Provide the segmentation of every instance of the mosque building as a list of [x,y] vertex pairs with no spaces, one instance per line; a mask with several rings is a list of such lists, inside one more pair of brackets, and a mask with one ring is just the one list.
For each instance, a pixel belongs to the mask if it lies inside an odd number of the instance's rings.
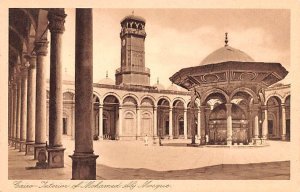
[[[145,66],[145,44],[146,33],[145,28],[146,22],[144,18],[134,15],[125,16],[121,21],[121,30],[120,34],[121,44],[121,63],[120,68],[116,69],[115,80],[108,77],[108,75],[97,83],[94,83],[94,139],[131,140],[142,139],[144,136],[166,138],[164,139],[192,138],[192,131],[191,116],[195,115],[195,122],[194,131],[200,139],[200,103],[198,99],[196,108],[192,110],[190,105],[191,95],[189,91],[174,84],[167,88],[160,84],[158,79],[156,84],[150,86],[150,69]],[[290,100],[289,85],[276,84],[272,87],[265,86],[266,89],[260,90],[259,95],[265,101],[264,105],[269,109],[268,118],[268,138],[273,139],[288,139],[290,134],[289,121]],[[229,46],[226,42],[225,46],[208,55],[200,64],[203,65],[232,61],[237,63],[254,62],[254,59],[242,51]],[[73,105],[74,101],[74,83],[65,80],[63,134],[73,136],[73,131],[74,119],[72,115],[74,111]],[[242,102],[241,98],[235,98],[233,101],[233,116],[234,122],[237,120],[246,123],[239,128],[243,130],[241,142],[237,138],[234,142],[239,142],[248,143],[255,135],[250,127],[251,121],[246,120],[246,116],[249,116],[249,108],[238,108],[236,104]],[[225,109],[223,105],[224,110],[217,112],[212,110],[211,119],[205,123],[210,127],[217,127],[213,122],[218,122],[218,118],[224,119],[226,117],[214,117],[221,113],[225,114]],[[212,79],[214,87],[219,87],[222,83],[222,79],[218,85],[215,78],[221,78],[221,76],[206,75],[202,77],[204,81],[208,81]],[[222,102],[214,97],[208,101],[209,105],[204,110],[209,111]],[[212,131],[207,130],[207,134],[213,143],[221,143],[226,141],[220,138],[220,142],[214,141],[218,136]],[[251,79],[254,74],[250,69],[247,69],[247,73],[241,74],[241,78],[247,80]],[[256,137],[262,137],[262,125],[263,117],[259,117],[258,121],[259,135]],[[282,119],[283,114],[281,112],[286,108],[285,120]],[[220,133],[219,137],[222,137],[222,129],[218,129]]]

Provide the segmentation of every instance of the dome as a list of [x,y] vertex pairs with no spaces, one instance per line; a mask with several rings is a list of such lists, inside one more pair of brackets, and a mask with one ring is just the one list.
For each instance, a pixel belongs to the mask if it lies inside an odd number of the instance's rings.
[[172,83],[168,88],[168,90],[177,91],[179,91],[178,87],[177,86],[177,85]]
[[138,16],[137,16],[133,14],[126,16],[121,20],[121,22],[122,24],[125,20],[129,20],[140,21],[144,23],[147,21],[142,17]]
[[161,84],[157,83],[159,84],[154,84],[153,86],[157,88],[159,90],[165,90],[165,87]]
[[234,48],[230,46],[226,45],[225,46],[216,50],[210,54],[202,61],[200,65],[205,65],[209,64],[220,63],[228,61],[250,62],[254,62],[254,60],[248,55],[242,51]]
[[101,84],[110,85],[115,85],[115,81],[112,79],[108,77],[105,77],[107,78],[102,79],[97,83]]
[[159,90],[165,90],[165,87],[161,84],[159,82],[159,78],[157,78],[157,83],[153,85],[155,87]]

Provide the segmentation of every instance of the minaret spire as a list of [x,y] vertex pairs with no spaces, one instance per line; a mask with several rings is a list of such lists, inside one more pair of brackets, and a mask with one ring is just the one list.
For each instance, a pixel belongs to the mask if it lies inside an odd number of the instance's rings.
[[225,36],[225,46],[228,46],[228,33],[226,31]]
[[106,71],[106,78],[108,78],[108,71]]

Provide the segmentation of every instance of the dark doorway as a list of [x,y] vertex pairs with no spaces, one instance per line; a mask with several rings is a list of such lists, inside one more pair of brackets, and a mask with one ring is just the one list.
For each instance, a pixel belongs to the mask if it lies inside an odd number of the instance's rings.
[[67,135],[67,118],[63,118],[63,135]]
[[286,136],[287,140],[290,140],[290,119],[287,119],[286,122]]
[[184,135],[184,123],[183,119],[180,119],[179,122],[179,135]]
[[169,121],[165,121],[165,135],[169,135]]
[[273,120],[268,120],[268,135],[272,135],[273,133]]

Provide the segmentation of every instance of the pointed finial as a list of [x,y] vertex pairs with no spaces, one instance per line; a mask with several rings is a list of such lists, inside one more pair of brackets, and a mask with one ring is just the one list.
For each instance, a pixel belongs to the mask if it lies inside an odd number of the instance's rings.
[[108,71],[106,71],[106,78],[108,78]]
[[134,15],[134,10],[132,10],[132,15]]
[[228,33],[226,31],[225,36],[225,46],[228,46]]
[[157,84],[159,84],[159,77],[157,77]]

